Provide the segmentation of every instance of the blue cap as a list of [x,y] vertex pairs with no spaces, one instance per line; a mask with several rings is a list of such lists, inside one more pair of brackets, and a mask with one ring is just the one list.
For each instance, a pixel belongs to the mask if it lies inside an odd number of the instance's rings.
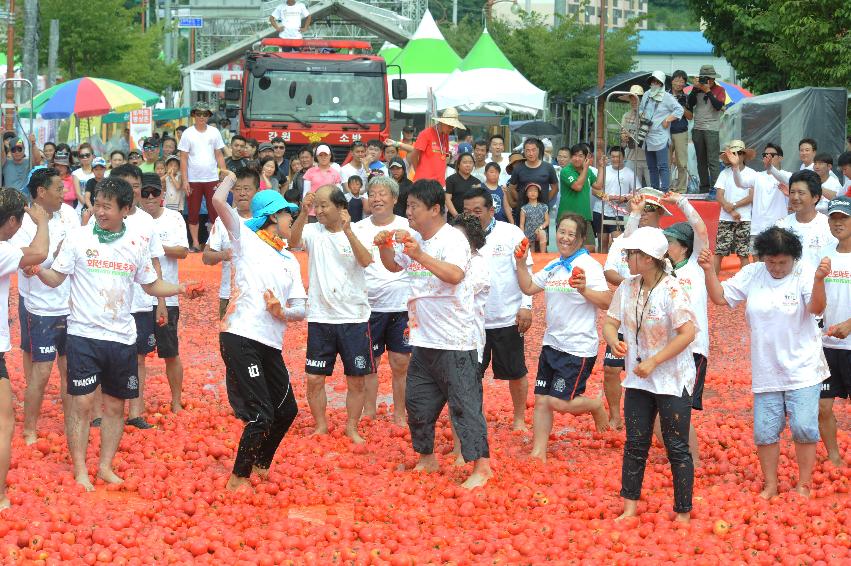
[[380,170],[384,168],[384,164],[381,161],[377,161],[370,164],[369,169],[372,170]]
[[473,145],[467,142],[463,142],[459,144],[458,143],[457,150],[458,155],[462,154],[463,153],[472,153],[473,151]]
[[851,197],[845,196],[840,196],[830,201],[829,201],[827,214],[830,215],[834,213],[840,213],[851,217]]
[[285,209],[289,212],[292,213],[298,210],[297,206],[289,202],[278,192],[274,190],[261,190],[252,198],[251,205],[252,219],[245,221],[245,225],[255,232],[261,229],[266,222],[269,216]]

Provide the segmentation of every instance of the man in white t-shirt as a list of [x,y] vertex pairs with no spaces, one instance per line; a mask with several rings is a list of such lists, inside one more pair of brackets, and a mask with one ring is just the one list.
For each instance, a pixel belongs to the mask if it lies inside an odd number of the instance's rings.
[[829,226],[838,243],[824,247],[820,254],[823,258],[817,271],[813,291],[813,297],[825,296],[824,324],[825,330],[822,339],[824,355],[831,375],[823,382],[819,402],[819,423],[820,435],[828,454],[828,458],[834,466],[840,467],[844,465],[837,442],[837,424],[833,409],[835,398],[849,398],[851,394],[851,197],[842,196],[831,201],[828,210]]
[[194,124],[183,132],[178,145],[178,150],[180,157],[180,170],[182,187],[187,199],[189,232],[192,240],[190,251],[201,252],[198,236],[198,227],[202,198],[206,199],[209,223],[214,223],[216,218],[215,208],[211,206],[213,193],[221,175],[227,172],[223,151],[225,145],[219,130],[207,124],[213,113],[207,104],[198,102],[194,105],[191,112]]
[[[376,235],[383,231],[410,230],[407,219],[395,215],[393,211],[399,192],[398,184],[390,177],[375,177],[370,181],[368,189],[369,200],[372,206],[372,215],[353,225],[353,230],[363,245],[371,251],[373,261],[364,271],[370,309],[369,325],[375,371],[365,377],[366,395],[364,409],[364,416],[374,416],[377,411],[378,379],[377,370],[382,355],[386,348],[392,376],[393,422],[399,426],[407,426],[405,407],[405,387],[411,349],[408,339],[408,315],[407,306],[410,293],[410,286],[406,271],[389,272],[380,261],[380,249],[374,242]],[[386,243],[401,250],[402,246],[391,242]]]
[[[37,424],[46,387],[56,358],[60,381],[60,394],[64,406],[65,398],[66,359],[65,355],[66,333],[66,318],[69,313],[68,302],[69,284],[65,284],[55,289],[46,286],[33,276],[34,270],[50,267],[67,235],[79,228],[80,222],[75,210],[63,202],[64,187],[59,173],[56,169],[41,167],[32,172],[26,187],[34,203],[40,206],[49,216],[48,230],[50,242],[47,259],[37,268],[26,268],[18,271],[18,286],[23,306],[19,311],[22,321],[21,349],[26,363],[31,363],[31,370],[27,378],[24,400],[24,417],[23,436],[27,446],[37,441]],[[37,235],[38,227],[28,214],[23,216],[20,228],[10,241],[14,247],[23,248],[30,246]]]
[[163,298],[185,293],[185,286],[168,283],[158,278],[150,259],[149,246],[124,220],[129,214],[134,201],[134,190],[127,181],[115,174],[95,187],[94,222],[82,227],[65,241],[52,267],[38,271],[39,280],[51,287],[59,287],[70,275],[70,311],[67,331],[68,395],[65,423],[75,480],[88,491],[94,490],[87,471],[86,460],[90,425],[88,418],[95,403],[94,391],[102,389],[103,415],[101,430],[101,448],[97,477],[108,483],[117,484],[123,481],[113,470],[113,460],[119,446],[124,426],[123,419],[125,400],[138,397],[140,385],[137,370],[135,323],[130,312],[134,294],[133,285],[138,283],[146,294]]
[[[26,207],[27,203],[22,193],[13,188],[0,188],[0,426],[4,432],[0,439],[0,510],[10,507],[10,503],[6,495],[6,479],[10,464],[12,437],[15,425],[14,403],[12,391],[4,357],[11,349],[8,312],[10,277],[18,269],[39,265],[48,258],[49,244],[49,217],[47,212],[39,206]],[[26,211],[36,228],[36,233],[27,247],[17,247],[9,242],[21,226]]]
[[779,220],[776,225],[789,230],[797,235],[801,241],[803,248],[802,261],[806,261],[814,267],[821,261],[821,250],[826,246],[836,244],[836,240],[831,233],[827,216],[817,211],[816,207],[821,197],[821,181],[816,173],[806,169],[795,172],[789,179],[789,204],[793,213]]
[[[486,423],[482,409],[482,391],[478,367],[478,342],[473,285],[465,278],[471,263],[470,247],[464,234],[445,223],[445,196],[443,188],[436,180],[424,179],[414,183],[408,195],[407,214],[415,235],[399,229],[393,239],[404,246],[403,253],[384,245],[380,250],[382,264],[391,272],[407,271],[411,288],[411,296],[408,303],[410,340],[413,350],[407,378],[406,405],[413,449],[420,455],[416,470],[434,472],[440,467],[434,453],[435,424],[445,404],[449,403],[449,413],[465,462],[475,461],[472,473],[461,486],[470,489],[484,485],[493,475],[490,465]],[[390,234],[382,231],[376,237],[376,244],[385,244]]]
[[[603,250],[609,250],[612,238],[620,235],[623,216],[621,210],[626,207],[636,183],[634,171],[625,166],[623,147],[613,146],[609,151],[610,164],[606,167],[604,190],[605,202],[599,197],[604,195],[592,188],[593,227],[595,234],[599,235],[602,225],[602,235],[601,239]],[[603,222],[617,222],[617,224],[607,224]]]
[[[746,162],[754,158],[755,150],[746,147],[742,140],[732,140],[726,147],[721,157],[729,166],[720,173],[715,183],[716,199],[721,206],[717,231],[714,263],[716,274],[720,273],[721,259],[731,254],[738,255],[742,268],[750,262],[750,238],[751,204],[753,200],[753,180],[756,174],[754,170],[746,166]],[[737,184],[737,177],[743,185]]]
[[311,24],[311,16],[308,10],[304,4],[295,0],[286,0],[286,3],[279,5],[272,13],[268,19],[273,28],[279,33],[279,37],[283,39],[301,39]]
[[[753,198],[751,214],[751,248],[754,239],[759,233],[772,226],[780,219],[788,215],[788,187],[785,183],[781,183],[770,171],[774,170],[786,175],[791,175],[791,173],[779,170],[783,157],[783,151],[779,144],[767,143],[762,154],[764,171],[758,172],[752,178]],[[744,179],[737,179],[737,183],[743,188],[751,188]]]
[[847,196],[851,196],[851,151],[846,151],[839,155],[837,162],[843,175],[843,185],[842,183],[843,194]]
[[349,178],[353,175],[359,175],[362,180],[362,185],[366,187],[368,179],[368,165],[364,162],[367,152],[366,145],[359,141],[352,143],[351,150],[352,160],[341,167],[340,172],[343,186],[346,187]]
[[485,172],[485,167],[487,164],[488,143],[484,140],[477,140],[473,146],[473,151],[474,167],[472,171],[472,176],[478,178],[482,183],[486,183]]
[[822,184],[822,196],[816,208],[819,212],[826,213],[828,208],[829,201],[835,198],[842,193],[842,185],[832,171],[833,163],[833,157],[829,154],[824,152],[816,154],[813,163],[813,170],[818,174]]
[[[480,375],[492,364],[494,379],[507,381],[513,405],[513,430],[527,431],[525,420],[528,386],[524,335],[532,324],[532,298],[522,293],[517,281],[513,251],[525,238],[523,231],[516,226],[496,220],[494,204],[490,193],[484,188],[470,190],[464,197],[464,211],[478,218],[485,232],[486,244],[478,252],[487,261],[489,276],[489,293],[484,312],[485,343]],[[532,267],[533,261],[530,253],[527,257],[527,265]]]
[[[219,290],[219,319],[223,318],[229,305],[231,293],[232,263],[232,255],[230,237],[221,220],[217,218],[212,228],[203,253],[202,260],[204,264],[212,266],[221,262],[222,266]],[[233,196],[233,205],[239,217],[245,220],[252,218],[251,201],[259,189],[259,177],[256,171],[250,168],[244,168],[235,173],[236,177],[235,185],[232,190]]]
[[[188,243],[186,225],[182,215],[178,212],[162,206],[162,188],[159,176],[144,174],[141,192],[141,206],[153,219],[154,229],[158,235],[165,255],[160,259],[162,279],[175,285],[179,283],[178,260],[187,258],[188,252]],[[152,313],[155,332],[157,354],[159,358],[164,360],[166,373],[171,393],[171,409],[174,414],[182,410],[181,398],[183,378],[183,366],[179,355],[178,338],[178,325],[180,314],[178,297],[166,297],[165,302],[167,313],[165,317]],[[158,299],[153,298],[152,306],[157,306]]]

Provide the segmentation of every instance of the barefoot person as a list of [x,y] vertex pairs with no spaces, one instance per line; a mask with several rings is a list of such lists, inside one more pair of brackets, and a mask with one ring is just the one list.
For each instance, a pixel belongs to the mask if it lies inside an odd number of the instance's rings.
[[43,283],[55,289],[70,277],[70,305],[66,349],[68,365],[68,409],[65,415],[67,436],[73,464],[75,480],[88,491],[94,490],[86,466],[90,416],[94,403],[94,391],[101,387],[103,406],[100,458],[97,476],[110,484],[124,481],[113,471],[113,460],[122,437],[125,400],[137,397],[140,389],[136,352],[136,329],[131,312],[134,281],[150,296],[166,297],[185,293],[185,286],[168,283],[158,278],[151,262],[147,242],[128,229],[125,219],[134,205],[134,190],[121,176],[111,176],[96,186],[93,221],[67,237],[51,269],[42,269],[36,274]]
[[[407,338],[408,316],[407,305],[410,293],[410,285],[405,271],[390,272],[381,264],[379,247],[374,244],[375,236],[382,231],[409,230],[408,220],[396,215],[394,211],[399,195],[399,186],[393,178],[379,176],[370,180],[368,188],[369,199],[372,204],[372,215],[354,225],[354,231],[365,247],[371,250],[373,262],[364,270],[370,309],[369,325],[375,371],[379,366],[382,355],[386,348],[392,376],[393,422],[400,426],[406,426],[407,420],[405,410],[405,387],[411,348]],[[364,416],[374,416],[377,411],[378,381],[377,372],[365,376],[365,393]]]
[[[468,191],[463,200],[463,211],[478,217],[486,236],[486,243],[479,253],[488,261],[490,292],[485,308],[485,343],[480,375],[492,364],[494,379],[507,381],[513,407],[512,429],[517,430],[526,430],[525,416],[528,391],[527,369],[525,359],[524,333],[530,328],[532,320],[532,298],[521,291],[517,281],[513,250],[524,238],[523,231],[515,225],[495,220],[496,211],[490,192],[484,188]],[[527,267],[533,264],[529,255],[526,261]]]
[[517,279],[521,290],[529,296],[545,291],[547,300],[546,329],[543,339],[535,386],[534,437],[531,456],[546,462],[548,441],[553,425],[553,412],[592,415],[597,432],[608,429],[608,417],[601,399],[583,396],[587,382],[596,361],[599,342],[596,326],[597,310],[609,308],[612,296],[599,263],[591,257],[584,245],[589,221],[576,213],[566,213],[557,221],[556,242],[560,257],[550,262],[538,273],[530,275],[525,259],[525,246],[518,246],[514,253],[517,258]]
[[[690,518],[694,477],[693,463],[688,444],[695,373],[694,361],[690,346],[696,335],[696,317],[689,298],[676,278],[666,273],[668,242],[660,229],[642,226],[624,240],[622,246],[627,252],[631,276],[623,281],[616,291],[603,326],[603,334],[614,355],[625,358],[626,366],[624,413],[626,432],[622,470],[622,488],[620,494],[624,501],[624,511],[620,518],[636,516],[656,415],[660,418],[661,430],[672,472],[676,521],[688,522]],[[622,339],[617,335],[620,327],[624,333]]]
[[[189,251],[186,224],[180,212],[163,207],[161,179],[155,174],[144,173],[143,178],[141,196],[142,209],[153,217],[153,222],[165,254],[160,261],[163,280],[175,284],[179,283],[178,261],[187,258]],[[166,298],[165,302],[167,310],[166,318],[157,318],[154,323],[157,351],[157,356],[164,360],[166,373],[171,393],[171,409],[174,414],[182,410],[183,365],[179,354],[178,341],[178,324],[180,316],[179,301],[176,296]],[[152,316],[157,316],[155,311]]]
[[481,384],[478,373],[478,358],[473,285],[465,278],[471,259],[470,247],[464,235],[447,224],[444,192],[439,182],[432,180],[421,180],[414,183],[408,196],[407,216],[412,228],[419,233],[396,232],[395,241],[404,245],[404,253],[393,250],[389,232],[378,233],[375,243],[380,246],[382,264],[391,272],[407,271],[411,288],[411,297],[408,304],[411,346],[413,350],[407,378],[406,405],[413,448],[419,455],[419,461],[415,469],[430,472],[437,471],[439,467],[434,451],[435,424],[444,406],[449,403],[449,415],[458,436],[464,461],[475,461],[474,470],[462,486],[471,489],[485,484],[493,475],[490,465],[486,423],[482,410]]
[[[22,355],[30,357],[32,370],[28,377],[24,401],[23,437],[27,446],[37,441],[37,426],[45,391],[55,360],[60,378],[60,393],[63,407],[66,401],[65,379],[67,369],[65,351],[69,284],[65,283],[57,289],[47,287],[33,275],[35,268],[31,267],[18,271],[18,288],[24,305],[22,325],[26,330],[22,334]],[[59,172],[51,168],[40,167],[33,171],[27,185],[33,201],[41,207],[50,217],[49,224],[50,247],[47,258],[38,269],[50,267],[66,235],[79,228],[80,222],[75,210],[63,202],[63,184]],[[23,215],[20,228],[10,241],[15,247],[25,247],[31,245],[37,232],[37,226],[28,215]]]
[[[0,188],[0,511],[11,506],[6,494],[6,479],[10,464],[12,439],[15,425],[14,400],[4,357],[11,349],[8,321],[8,313],[10,276],[18,269],[39,265],[48,258],[49,244],[48,213],[37,204],[29,208],[22,193],[13,188]],[[21,226],[25,210],[36,228],[36,233],[27,247],[17,247],[9,242]],[[63,189],[60,181],[58,186],[51,184],[60,201]]]
[[833,407],[835,398],[848,398],[851,393],[851,275],[851,198],[847,196],[841,196],[829,202],[827,213],[831,231],[838,243],[822,249],[823,261],[828,260],[830,268],[822,279],[817,272],[813,296],[821,286],[826,299],[826,307],[824,311],[824,324],[823,349],[831,376],[823,382],[819,402],[819,428],[830,462],[837,467],[843,465],[837,440],[837,425]]
[[298,209],[276,191],[260,191],[251,201],[252,219],[246,221],[227,203],[228,195],[237,180],[231,172],[217,189],[213,197],[213,204],[230,238],[235,287],[227,312],[221,323],[220,342],[222,357],[225,364],[228,397],[236,416],[246,423],[241,436],[232,472],[227,484],[228,489],[234,490],[247,483],[252,472],[267,475],[276,451],[297,414],[297,405],[281,352],[287,321],[303,320],[306,295],[301,281],[300,268],[294,256],[286,250],[284,241],[289,238],[292,214]]
[[[370,252],[354,234],[347,209],[347,202],[341,190],[336,185],[324,185],[303,197],[301,211],[292,228],[291,245],[295,247],[303,242],[309,258],[309,296],[307,313],[308,331],[305,367],[308,403],[315,422],[315,434],[328,434],[328,425],[326,413],[327,399],[325,388],[326,378],[332,374],[338,353],[343,364],[347,385],[346,405],[347,417],[345,433],[355,444],[364,442],[357,429],[364,408],[365,392],[365,376],[375,373],[369,327],[370,310],[364,270],[373,261]],[[307,225],[308,210],[315,210],[317,222]]]
[[824,311],[824,295],[818,301],[813,292],[816,267],[802,260],[803,244],[794,232],[778,227],[772,227],[758,235],[754,245],[755,251],[762,261],[747,266],[730,279],[720,283],[710,264],[709,250],[701,252],[700,264],[704,271],[708,295],[714,304],[735,307],[745,301],[745,312],[750,328],[751,360],[754,424],[754,438],[765,483],[761,496],[767,500],[778,494],[778,466],[780,454],[779,440],[788,416],[800,476],[795,491],[805,496],[809,494],[819,435],[819,399],[822,383],[829,375],[822,351],[822,342],[815,314]]

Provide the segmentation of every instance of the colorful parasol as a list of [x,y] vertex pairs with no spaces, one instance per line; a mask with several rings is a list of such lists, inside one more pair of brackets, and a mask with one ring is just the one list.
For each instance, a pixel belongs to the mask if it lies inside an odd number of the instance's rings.
[[[723,81],[716,80],[716,83],[724,88],[726,93],[726,98],[724,107],[728,107],[738,102],[744,98],[747,98],[755,96],[751,92],[738,85],[731,83],[727,83]],[[690,85],[683,89],[686,94],[690,93],[693,87]]]
[[[160,98],[159,94],[137,86],[113,80],[97,78],[83,77],[58,84],[37,95],[33,100],[34,112],[46,119],[63,119],[73,114],[80,118],[99,116],[114,112],[126,112],[155,104]],[[29,118],[29,103],[21,109],[20,116]]]

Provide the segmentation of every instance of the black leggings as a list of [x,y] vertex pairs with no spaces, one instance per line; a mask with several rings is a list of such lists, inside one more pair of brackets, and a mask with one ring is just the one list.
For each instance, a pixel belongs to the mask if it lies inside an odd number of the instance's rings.
[[624,417],[626,429],[626,440],[623,460],[621,497],[631,500],[639,500],[649,450],[652,438],[655,418],[659,415],[662,435],[672,472],[674,492],[674,512],[679,513],[691,512],[694,475],[693,461],[689,448],[689,434],[692,403],[691,396],[684,390],[682,396],[660,395],[638,389],[626,388],[624,400]]
[[270,467],[276,451],[296,416],[298,411],[295,397],[290,385],[289,376],[283,360],[281,351],[247,338],[224,332],[220,334],[221,354],[226,367],[226,383],[229,401],[237,417],[246,422],[240,441],[232,473],[239,477],[249,477],[254,466],[265,469]]

